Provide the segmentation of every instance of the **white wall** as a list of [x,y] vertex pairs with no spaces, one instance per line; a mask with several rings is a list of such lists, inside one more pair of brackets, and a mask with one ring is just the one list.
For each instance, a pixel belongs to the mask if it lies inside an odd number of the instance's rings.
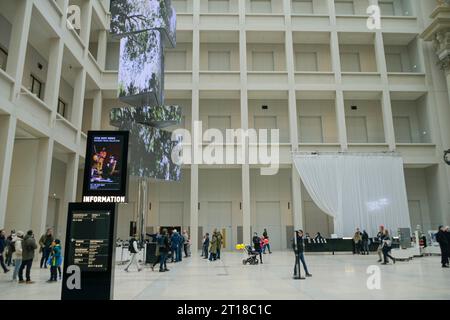
[[[254,121],[255,116],[262,117],[266,116],[269,117],[276,117],[277,130],[279,128],[280,142],[283,143],[288,143],[290,139],[289,134],[288,104],[286,100],[249,100],[248,102],[249,118],[249,128],[255,128]],[[263,105],[267,105],[268,109],[263,111],[262,107]]]
[[[320,116],[322,121],[322,134],[324,143],[338,143],[337,130],[337,122],[335,110],[335,102],[332,100],[297,100],[297,113],[299,117],[304,116]],[[299,139],[300,137],[300,127],[299,129]],[[309,143],[306,140],[305,143]]]
[[[425,169],[409,169],[407,168],[404,170],[405,176],[406,187],[408,202],[415,201],[419,201],[422,215],[422,227],[423,231],[432,230],[432,227],[430,217],[430,200],[428,197],[429,191],[427,185],[427,175]],[[411,222],[411,227],[415,230],[416,225],[421,223],[412,219]]]
[[286,71],[286,57],[284,48],[284,44],[261,44],[247,43],[247,65],[249,71],[261,71],[261,66],[253,65],[253,52],[273,52],[274,66],[274,71]]
[[[214,43],[209,43],[207,44],[201,44],[200,49],[200,71],[209,71],[208,56],[208,52],[230,52],[230,69],[225,71],[240,71],[239,64],[239,44],[229,43],[218,44]],[[210,71],[216,71],[215,69]]]
[[[326,44],[294,44],[294,60],[295,58],[294,64],[297,60],[297,56],[299,53],[308,52],[306,53],[312,52],[316,53],[317,59],[317,71],[324,72],[332,72],[332,66],[330,50],[330,46]],[[295,66],[296,71],[303,71],[297,63]]]
[[[385,141],[382,114],[381,106],[380,102],[375,100],[371,101],[361,100],[345,100],[345,113],[346,117],[356,116],[357,117],[366,117],[368,143],[384,143]],[[351,106],[355,105],[359,108],[356,110],[351,110]],[[348,140],[351,144],[352,140],[349,135]]]
[[[342,54],[349,53],[358,53],[360,60],[360,72],[377,72],[377,67],[374,49],[374,45],[340,45],[341,62],[341,66],[345,65],[347,57]],[[342,72],[354,72],[351,70],[345,70],[343,67]]]
[[[26,58],[24,68],[23,79],[22,83],[27,89],[31,89],[31,79],[30,75],[33,74],[37,79],[43,83],[43,86],[41,92],[41,99],[43,99],[45,91],[46,86],[45,86],[48,67],[48,63],[46,59],[39,54],[31,45],[27,45],[27,51]],[[39,62],[44,68],[40,69],[39,70],[38,66]]]
[[[177,43],[177,45],[175,49],[166,49],[165,54],[165,70],[168,71],[172,70],[179,71],[191,71],[192,69],[192,63],[193,59],[192,54],[192,44],[186,43]],[[174,64],[173,59],[174,59],[172,54],[177,52],[181,52],[185,54],[185,58],[184,65],[185,63],[185,68],[180,70],[172,66]],[[175,64],[180,66],[180,63]],[[183,64],[182,62],[181,65]]]

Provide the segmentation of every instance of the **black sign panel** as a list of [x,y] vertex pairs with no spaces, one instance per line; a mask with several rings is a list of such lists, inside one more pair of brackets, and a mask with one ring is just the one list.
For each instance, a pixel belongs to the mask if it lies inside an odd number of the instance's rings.
[[106,300],[112,299],[113,293],[114,268],[116,221],[117,208],[115,203],[70,203],[68,212],[67,229],[65,247],[64,274],[62,290],[62,299],[71,300],[87,299]]
[[[100,199],[100,197],[114,197],[118,199],[121,197],[125,198],[127,193],[128,161],[128,149],[129,131],[89,131],[87,140],[86,155],[83,190],[83,200],[86,197],[93,197]],[[107,201],[110,202],[124,202],[122,201]]]

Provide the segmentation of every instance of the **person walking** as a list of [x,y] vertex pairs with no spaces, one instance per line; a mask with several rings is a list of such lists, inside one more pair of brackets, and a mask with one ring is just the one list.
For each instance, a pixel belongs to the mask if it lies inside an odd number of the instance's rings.
[[362,235],[359,229],[360,228],[357,228],[355,233],[353,237],[353,254],[359,254],[361,253],[361,249]]
[[[304,251],[303,230],[299,230],[295,232],[296,239],[293,240],[293,249],[296,255],[296,258],[300,260],[295,262],[297,263],[300,268],[299,263],[300,262],[301,262],[303,266],[305,273],[307,277],[312,277],[312,274],[309,273],[305,260],[304,255]],[[297,276],[297,268],[294,268],[294,276]]]
[[262,253],[261,240],[257,233],[258,232],[254,232],[254,235],[252,240],[255,251],[259,253],[259,257],[260,257],[261,264],[263,264]]
[[154,238],[156,242],[155,251],[155,261],[152,265],[151,267],[152,271],[154,271],[154,267],[159,263],[160,263],[161,256],[159,244],[158,245],[160,237],[161,239],[161,235],[158,231],[158,233],[154,235],[153,240]]
[[124,271],[128,272],[129,271],[129,267],[133,264],[135,264],[138,271],[139,273],[142,269],[139,264],[138,259],[138,254],[140,250],[139,251],[138,244],[136,238],[137,235],[134,235],[129,241],[129,251],[131,255],[130,261],[129,262],[125,268]]
[[390,255],[391,250],[392,246],[392,239],[389,234],[389,231],[386,229],[384,230],[383,245],[382,249],[384,260],[382,264],[388,264],[388,258],[392,259],[395,265],[396,259]]
[[2,228],[0,231],[0,264],[5,274],[6,273],[10,271],[7,267],[6,267],[4,259],[4,254],[6,247],[6,234],[4,230]]
[[376,240],[379,245],[378,244],[377,253],[379,258],[378,262],[382,262],[383,256],[382,248],[383,248],[384,229],[384,227],[382,224],[379,228],[379,232],[377,233]]
[[263,254],[267,253],[266,252],[266,249],[268,249],[270,255],[272,253],[270,247],[270,242],[267,230],[265,227],[263,234],[263,239],[268,241],[264,241]]
[[50,265],[50,279],[46,282],[55,282],[57,281],[58,269],[61,265],[62,259],[61,251],[62,251],[59,239],[55,239],[51,247],[51,252],[49,258],[48,264]]
[[45,234],[42,235],[39,240],[40,252],[42,252],[42,256],[40,262],[40,268],[47,268],[47,263],[49,256],[51,252],[51,247],[54,240],[53,234],[53,230],[50,228],[48,228]]
[[204,237],[203,244],[202,248],[203,248],[202,252],[203,252],[204,259],[208,259],[208,252],[210,241],[209,237],[209,233],[205,233],[207,234]]
[[189,235],[187,231],[188,230],[184,230],[182,235],[184,240],[184,243],[183,243],[185,258],[186,258],[190,256],[190,240]]
[[365,229],[364,231],[363,229],[362,236],[362,254],[365,255],[369,255],[369,236]]
[[11,248],[15,248],[14,249],[12,253],[12,257],[14,264],[14,268],[12,278],[13,281],[16,281],[22,262],[22,245],[24,234],[22,231],[18,231],[15,235],[11,243]]
[[[32,230],[29,230],[25,236],[22,245],[22,263],[19,270],[19,283],[31,284],[35,282],[31,280],[30,274],[33,261],[35,255],[35,251],[37,248],[37,244]],[[26,283],[23,279],[23,272],[26,268]]]
[[439,230],[436,235],[436,240],[439,244],[441,251],[441,262],[442,268],[449,268],[449,241],[446,235],[445,229],[443,225],[439,226]]
[[217,243],[217,249],[216,255],[217,259],[221,260],[221,250],[223,243],[223,237],[220,231],[216,231]]
[[167,257],[169,250],[170,246],[169,245],[169,240],[168,233],[167,229],[163,229],[161,235],[158,239],[158,243],[160,256],[160,268],[159,272],[165,272],[169,271],[166,264]]
[[217,258],[216,253],[217,255],[217,244],[218,240],[217,238],[217,234],[216,230],[215,230],[212,235],[211,242],[210,240],[209,257],[209,261],[215,261]]

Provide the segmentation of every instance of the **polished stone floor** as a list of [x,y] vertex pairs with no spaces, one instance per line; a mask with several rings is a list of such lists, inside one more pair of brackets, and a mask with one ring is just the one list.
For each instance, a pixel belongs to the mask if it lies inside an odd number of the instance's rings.
[[[307,264],[314,277],[303,280],[292,280],[293,256],[291,252],[276,252],[271,255],[264,255],[264,264],[255,266],[242,265],[242,253],[224,253],[221,261],[209,262],[198,257],[185,259],[180,263],[168,265],[170,272],[162,273],[154,272],[147,266],[141,273],[133,270],[126,273],[121,265],[116,267],[115,299],[277,299],[445,299],[450,300],[450,269],[441,269],[439,256],[417,258],[407,262],[398,262],[394,265],[378,265],[376,255],[367,256],[312,254],[306,256]],[[34,267],[32,271],[32,277],[37,283],[28,285],[13,283],[10,279],[11,273],[0,275],[0,300],[13,299],[60,299],[61,282],[49,284],[45,282],[48,278],[49,270],[40,270]],[[371,265],[379,266],[380,289],[369,290],[367,286],[368,279],[371,275],[366,272]]]

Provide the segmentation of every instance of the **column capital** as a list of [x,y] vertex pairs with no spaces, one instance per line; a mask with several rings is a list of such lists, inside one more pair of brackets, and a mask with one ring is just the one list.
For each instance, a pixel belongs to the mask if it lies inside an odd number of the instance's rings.
[[445,72],[450,72],[450,28],[436,32],[432,41],[433,47],[439,59],[438,63],[442,70],[447,71]]

